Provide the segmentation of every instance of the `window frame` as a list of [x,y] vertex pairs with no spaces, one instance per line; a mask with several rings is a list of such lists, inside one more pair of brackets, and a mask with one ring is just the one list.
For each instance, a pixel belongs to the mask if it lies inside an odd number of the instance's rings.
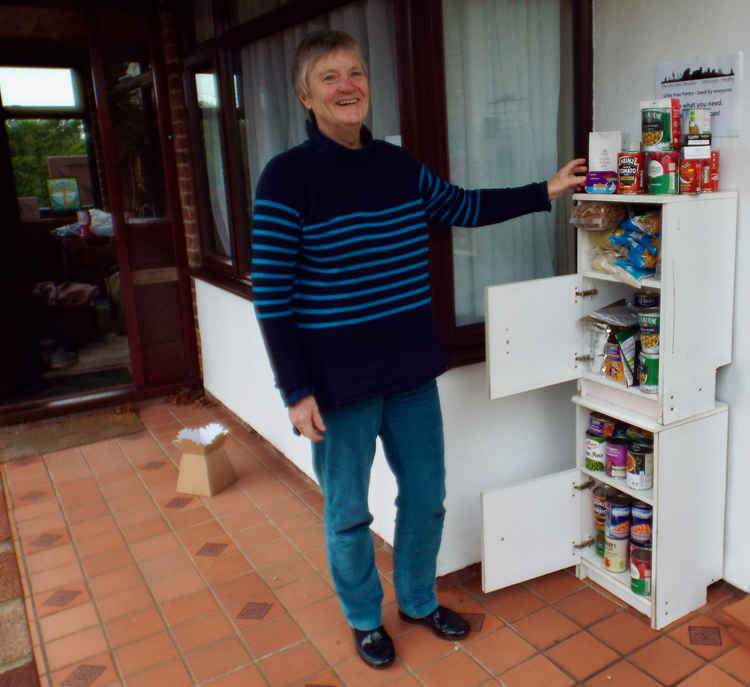
[[[76,59],[55,59],[40,61],[11,60],[0,56],[0,63],[5,67],[33,69],[42,68],[69,69],[72,73],[74,93],[79,106],[55,106],[37,107],[4,105],[0,98],[0,125],[6,129],[5,136],[7,137],[7,120],[30,120],[39,119],[58,120],[73,119],[82,121],[86,135],[86,153],[91,183],[94,207],[101,205],[101,198],[93,138],[95,134],[89,104],[90,83],[85,69]],[[40,208],[40,219],[63,219],[76,216],[74,211],[55,211],[48,207]],[[15,169],[12,177],[15,185]]]
[[[252,300],[252,283],[249,275],[250,253],[250,201],[240,149],[239,124],[235,115],[234,84],[234,53],[245,45],[348,4],[354,0],[295,0],[237,26],[230,26],[228,0],[212,0],[215,37],[200,44],[195,43],[193,26],[182,27],[190,58],[184,60],[186,96],[192,79],[188,72],[210,60],[216,65],[222,102],[222,134],[227,192],[234,256],[230,261],[217,261],[206,249],[210,244],[205,207],[199,210],[199,229],[204,266],[195,275]],[[394,0],[394,9],[401,133],[404,148],[444,179],[449,179],[446,93],[441,0]],[[434,225],[430,232],[431,295],[436,305],[434,312],[451,367],[481,362],[485,359],[485,323],[479,323],[458,327],[455,322],[454,274],[452,251],[452,232],[447,225]],[[587,157],[587,136],[592,127],[593,99],[592,0],[573,0],[575,156]],[[194,123],[197,105],[193,92],[187,99],[188,118]],[[191,129],[194,157],[199,143],[193,123]],[[194,167],[201,179],[206,177],[201,158]],[[183,21],[190,21],[193,14],[192,7],[183,13]],[[196,204],[205,206],[203,193],[197,193]]]

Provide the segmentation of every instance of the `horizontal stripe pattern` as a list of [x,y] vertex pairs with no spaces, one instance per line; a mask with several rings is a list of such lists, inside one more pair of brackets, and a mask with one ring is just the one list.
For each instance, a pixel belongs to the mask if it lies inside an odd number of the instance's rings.
[[445,181],[430,172],[423,164],[420,171],[418,186],[420,195],[423,199],[426,214],[430,221],[465,227],[476,227],[479,220],[481,190],[466,190]]
[[253,219],[252,273],[256,313],[260,320],[277,320],[284,317],[293,318],[296,328],[318,329],[352,325],[375,320],[429,304],[428,228],[423,199],[417,197],[412,201],[369,212],[346,213],[306,225],[298,211],[290,206],[261,198],[256,200]]

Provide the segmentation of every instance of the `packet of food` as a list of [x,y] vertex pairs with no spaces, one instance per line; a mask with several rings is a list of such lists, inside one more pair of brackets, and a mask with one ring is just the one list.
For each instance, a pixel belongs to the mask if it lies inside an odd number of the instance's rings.
[[606,351],[605,348],[611,333],[611,329],[606,323],[592,319],[586,319],[583,323],[585,347],[591,357],[588,363],[588,367],[589,371],[595,374],[605,374]]
[[615,261],[613,274],[617,276],[623,281],[632,285],[637,288],[641,288],[643,279],[649,278],[655,275],[655,269],[637,268],[627,259],[623,258],[619,258]]
[[645,233],[653,235],[660,234],[661,226],[661,213],[657,209],[656,211],[649,211],[632,215],[620,223],[620,226],[626,229],[631,229],[641,231]]
[[601,322],[612,326],[624,328],[638,327],[638,313],[626,300],[621,300],[597,310],[584,317],[584,321],[593,320]]
[[638,337],[638,331],[637,327],[631,327],[615,333],[615,337],[618,343],[622,357],[626,386],[632,386],[637,384],[637,378],[634,373],[635,369],[636,352]]
[[573,208],[570,219],[570,223],[575,225],[580,228],[592,231],[600,231],[615,227],[621,222],[625,220],[627,215],[624,207],[617,204],[594,201],[585,201],[579,203]]
[[630,230],[624,230],[622,234],[614,234],[608,240],[614,245],[621,245],[627,248],[629,261],[634,267],[639,268],[654,269],[657,265],[660,244],[659,237],[646,234],[640,231]]

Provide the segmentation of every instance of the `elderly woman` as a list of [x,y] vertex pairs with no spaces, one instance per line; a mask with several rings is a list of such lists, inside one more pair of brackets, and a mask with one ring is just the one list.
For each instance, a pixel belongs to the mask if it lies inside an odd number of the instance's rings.
[[325,499],[324,523],[329,567],[343,612],[353,630],[358,653],[369,666],[384,667],[394,661],[393,643],[381,623],[382,589],[374,561],[367,493],[377,436],[398,484],[394,556],[394,580],[400,616],[404,621],[426,625],[442,638],[459,640],[469,632],[469,625],[456,613],[439,605],[435,592],[436,561],[444,519],[444,455],[442,421],[435,378],[448,368],[432,314],[427,237],[431,223],[475,227],[492,224],[530,212],[550,211],[550,200],[583,183],[584,159],[569,162],[549,181],[510,189],[463,190],[439,178],[401,148],[373,138],[364,124],[370,103],[367,69],[358,46],[349,35],[338,31],[323,31],[307,36],[298,47],[292,74],[293,90],[309,114],[308,140],[269,161],[258,183],[254,211],[252,257],[255,306],[277,382],[295,430],[312,441],[313,466]]

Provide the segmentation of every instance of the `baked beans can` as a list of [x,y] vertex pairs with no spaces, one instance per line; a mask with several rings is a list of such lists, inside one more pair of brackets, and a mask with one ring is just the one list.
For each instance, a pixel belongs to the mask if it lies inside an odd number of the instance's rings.
[[679,156],[676,151],[667,151],[663,152],[651,152],[647,153],[646,173],[647,191],[651,194],[675,194],[679,192],[678,179],[678,172]]
[[588,433],[599,436],[608,437],[613,436],[615,429],[615,421],[609,417],[595,413],[591,413],[590,416]]
[[617,161],[618,173],[618,179],[617,194],[638,194],[644,192],[643,172],[644,160],[643,152],[635,151],[619,152]]
[[610,537],[605,532],[605,550],[604,561],[606,570],[613,573],[621,573],[626,571],[628,566],[629,541]]
[[642,546],[635,543],[630,543],[630,567],[631,589],[634,593],[643,596],[650,596],[652,583],[652,552],[650,547]]
[[627,495],[616,491],[607,497],[606,508],[605,533],[608,538],[617,539],[630,539],[631,512],[630,499]]
[[698,193],[702,190],[703,172],[703,168],[704,164],[703,160],[691,159],[684,159],[680,161],[679,174],[679,193]]
[[653,486],[653,448],[649,445],[635,441],[628,447],[627,460],[627,467],[626,482],[629,487],[633,489],[640,490],[651,489]]
[[653,508],[648,504],[641,501],[634,501],[631,506],[631,518],[630,537],[631,541],[641,545],[650,545],[652,538],[652,524]]

